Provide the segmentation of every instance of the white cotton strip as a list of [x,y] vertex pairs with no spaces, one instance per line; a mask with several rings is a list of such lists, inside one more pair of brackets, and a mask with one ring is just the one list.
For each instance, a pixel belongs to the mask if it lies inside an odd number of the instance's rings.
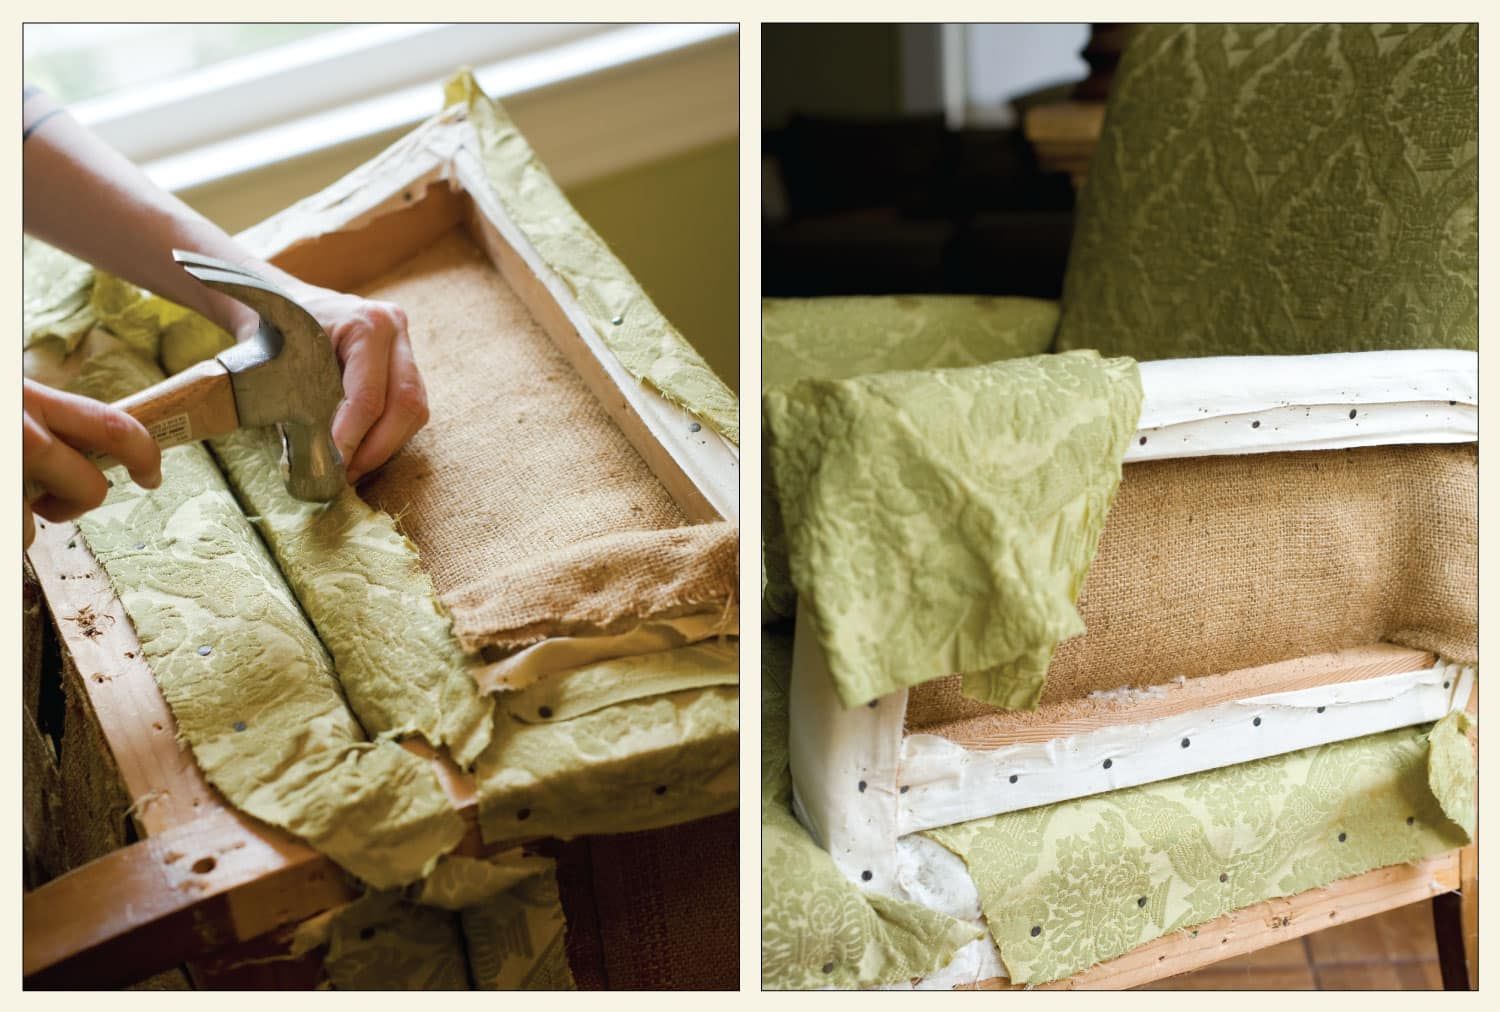
[[1441,662],[1429,669],[1247,698],[1142,723],[1107,726],[1078,735],[987,750],[968,749],[933,734],[911,735],[902,742],[898,798],[900,835],[1017,810],[1116,790],[1438,719],[1467,702],[1474,670]]
[[1138,428],[1123,458],[1128,462],[1213,455],[1350,448],[1358,446],[1472,442],[1478,438],[1478,360],[1476,352],[1443,349],[1290,356],[1253,356],[1166,360],[1140,363],[1143,403]]
[[646,621],[622,633],[607,635],[553,637],[539,642],[477,669],[473,676],[483,692],[515,691],[528,687],[548,675],[607,660],[661,652],[723,636],[738,636],[738,608]]
[[897,896],[897,773],[904,725],[905,691],[890,694],[869,704],[845,710],[837,698],[823,653],[804,609],[798,607],[789,696],[790,764],[794,784],[793,812],[849,879],[872,891]]

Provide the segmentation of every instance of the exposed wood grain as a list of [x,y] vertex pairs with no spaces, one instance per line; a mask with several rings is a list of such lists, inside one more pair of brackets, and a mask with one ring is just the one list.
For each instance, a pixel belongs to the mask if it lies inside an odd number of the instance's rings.
[[23,896],[23,974],[29,987],[104,987],[125,984],[316,913],[352,897],[354,890],[337,866],[302,843],[223,808],[111,853]]
[[[185,962],[232,968],[250,940],[348,900],[352,888],[335,864],[283,832],[262,825],[226,807],[176,740],[176,724],[142,655],[141,646],[119,598],[73,525],[45,523],[28,553],[108,749],[116,763],[142,840],[60,877],[24,897],[24,971],[29,986],[104,986],[129,982]],[[715,434],[629,375],[593,333],[559,282],[548,286],[538,275],[546,270],[523,237],[506,238],[468,196],[437,177],[432,151],[417,144],[398,160],[380,165],[380,185],[401,187],[397,176],[409,166],[412,182],[401,204],[372,208],[359,199],[332,201],[303,233],[271,221],[258,234],[276,237],[281,249],[259,250],[279,266],[315,284],[349,290],[393,268],[464,219],[505,276],[690,518],[738,518],[738,450]],[[471,826],[457,853],[486,854],[478,835],[473,782],[446,757],[411,741],[406,747],[430,760],[450,800]],[[450,124],[431,128],[435,134],[468,128]]]
[[383,275],[420,251],[460,222],[465,200],[445,182],[433,181],[422,191],[415,178],[407,192],[411,199],[400,209],[374,218],[362,226],[302,237],[268,258],[275,265],[308,282],[341,291],[351,291]]
[[[1459,857],[1457,851],[1418,862],[1378,869],[1290,897],[1271,900],[1239,910],[1198,927],[1160,938],[1066,979],[1040,986],[1048,990],[1132,988],[1270,946],[1337,924],[1363,918],[1456,889],[1459,883]],[[981,990],[1020,989],[1004,978],[993,978],[973,986]]]
[[941,725],[921,728],[968,748],[991,749],[1022,743],[1043,743],[1115,726],[1141,724],[1247,698],[1430,669],[1437,661],[1433,654],[1389,644],[1374,644],[1216,675],[1209,675],[1156,687],[1157,694],[1138,693],[1128,697],[1102,696],[1040,706],[1034,711],[998,711],[986,715],[982,724],[967,718],[952,730]]
[[187,751],[177,744],[175,721],[144,658],[138,637],[109,579],[73,525],[42,522],[28,554],[55,618],[64,651],[72,657],[106,742],[118,766],[124,789],[133,802],[133,817],[142,835],[153,835],[188,822],[223,805]]

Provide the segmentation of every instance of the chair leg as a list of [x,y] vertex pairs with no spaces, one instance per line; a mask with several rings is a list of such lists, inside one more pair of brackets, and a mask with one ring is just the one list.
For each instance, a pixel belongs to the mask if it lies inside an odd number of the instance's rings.
[[1467,955],[1465,949],[1463,934],[1463,897],[1458,891],[1433,896],[1432,907],[1439,963],[1444,990],[1468,990],[1470,986]]

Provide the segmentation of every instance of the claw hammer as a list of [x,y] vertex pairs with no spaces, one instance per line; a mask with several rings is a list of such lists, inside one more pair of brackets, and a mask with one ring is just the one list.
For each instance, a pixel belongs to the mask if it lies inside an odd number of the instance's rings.
[[[325,502],[334,498],[346,484],[341,456],[331,437],[331,423],[343,395],[341,376],[329,338],[315,319],[298,303],[261,276],[233,264],[203,255],[175,250],[172,256],[193,278],[255,310],[261,319],[257,334],[214,357],[112,404],[142,422],[163,449],[224,435],[241,428],[278,425],[284,442],[283,475],[289,495],[304,501]],[[40,496],[41,489],[27,481],[24,494],[29,502]],[[96,455],[90,458],[102,468],[114,462]]]

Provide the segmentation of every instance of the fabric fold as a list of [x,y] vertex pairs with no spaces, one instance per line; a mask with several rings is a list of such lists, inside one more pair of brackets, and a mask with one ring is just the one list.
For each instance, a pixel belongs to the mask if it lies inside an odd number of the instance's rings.
[[[358,877],[379,888],[400,885],[423,877],[462,837],[465,829],[427,763],[389,741],[370,742],[347,705],[331,660],[206,450],[196,445],[165,451],[162,487],[149,493],[132,483],[121,467],[110,468],[112,486],[104,505],[79,519],[79,529],[120,596],[184,740],[209,782],[246,813],[300,836]],[[101,399],[114,400],[163,377],[122,344],[84,364],[74,391]]]
[[1084,631],[1075,604],[1120,478],[1120,460],[1140,412],[1141,390],[1134,362],[1073,351],[962,369],[882,373],[842,381],[805,380],[770,391],[764,398],[769,449],[790,551],[791,571],[801,605],[809,610],[843,705],[857,706],[886,693],[955,672],[965,674],[964,693],[993,704],[1017,709],[1036,705],[1052,650],[1060,640]]
[[504,109],[485,95],[471,72],[465,70],[445,82],[445,103],[464,105],[479,140],[485,173],[497,197],[546,262],[572,290],[601,341],[613,352],[628,372],[704,422],[733,443],[738,443],[738,405],[733,393],[663,315],[607,245],[577,213]]

